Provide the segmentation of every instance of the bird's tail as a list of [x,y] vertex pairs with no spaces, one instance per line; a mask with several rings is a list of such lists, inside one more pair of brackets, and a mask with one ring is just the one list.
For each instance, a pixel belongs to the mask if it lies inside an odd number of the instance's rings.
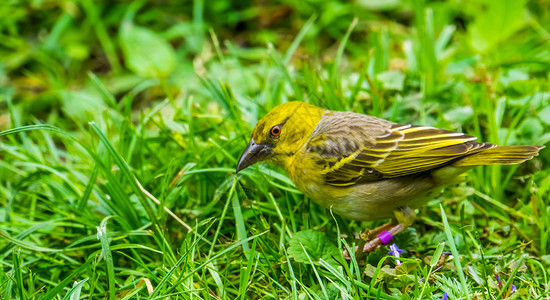
[[519,164],[531,159],[535,156],[537,156],[539,151],[545,147],[536,145],[530,146],[517,145],[515,146],[500,146],[484,150],[465,157],[453,163],[452,166],[458,167],[462,167],[484,165],[502,165]]

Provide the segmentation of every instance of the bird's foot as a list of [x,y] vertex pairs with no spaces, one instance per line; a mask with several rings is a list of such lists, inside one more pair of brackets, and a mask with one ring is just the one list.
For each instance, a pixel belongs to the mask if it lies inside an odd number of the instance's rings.
[[[416,212],[410,207],[406,206],[404,207],[398,207],[394,212],[394,216],[398,224],[394,225],[390,223],[381,226],[371,231],[367,230],[362,234],[358,245],[355,249],[355,258],[359,261],[364,253],[368,253],[373,251],[381,245],[387,245],[392,241],[394,236],[406,228],[412,225],[416,217]],[[344,250],[344,257],[348,260],[352,259],[347,250]]]
[[[403,230],[405,226],[401,224],[393,225],[395,224],[388,223],[376,228],[372,230],[366,230],[361,234],[358,246],[355,247],[355,256],[357,260],[360,260],[365,253],[369,253],[377,249],[381,245],[386,245],[393,240],[393,236]],[[352,258],[346,248],[343,254],[346,259],[349,260]]]

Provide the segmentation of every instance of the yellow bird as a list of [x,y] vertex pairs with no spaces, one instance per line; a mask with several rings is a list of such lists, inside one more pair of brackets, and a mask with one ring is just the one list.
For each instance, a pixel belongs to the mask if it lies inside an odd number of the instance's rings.
[[285,103],[276,107],[257,123],[252,133],[250,141],[238,162],[237,172],[257,162],[264,161],[280,166],[288,175],[298,189],[319,204],[346,218],[361,221],[395,217],[397,224],[380,228],[377,232],[382,234],[364,246],[364,251],[369,251],[381,243],[385,244],[398,232],[411,225],[415,218],[414,209],[424,204],[434,192],[439,192],[441,188],[454,182],[456,177],[473,167],[481,165],[518,164],[533,158],[545,146],[497,146],[493,144],[476,142],[476,137],[460,133],[425,126],[403,125],[363,114],[328,110],[303,102],[296,101]]

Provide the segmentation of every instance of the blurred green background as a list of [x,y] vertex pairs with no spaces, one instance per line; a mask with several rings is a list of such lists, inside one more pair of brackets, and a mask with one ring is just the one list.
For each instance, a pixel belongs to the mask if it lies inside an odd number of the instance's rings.
[[[342,262],[342,244],[355,244],[354,233],[383,223],[357,223],[334,217],[298,192],[282,171],[262,164],[235,176],[234,168],[255,123],[273,107],[285,101],[302,100],[330,109],[361,112],[402,123],[422,124],[469,133],[494,144],[547,144],[550,140],[550,0],[424,1],[420,0],[294,1],[231,0],[223,1],[126,1],[4,0],[0,7],[0,299],[175,298],[192,299],[439,299],[446,292],[450,299],[538,298],[549,294],[550,244],[550,151],[544,148],[539,157],[520,166],[474,168],[468,175],[468,182],[449,188],[419,212],[419,221],[398,240],[405,263],[398,267],[384,247],[360,261]],[[441,249],[454,250],[461,259],[436,261]]]

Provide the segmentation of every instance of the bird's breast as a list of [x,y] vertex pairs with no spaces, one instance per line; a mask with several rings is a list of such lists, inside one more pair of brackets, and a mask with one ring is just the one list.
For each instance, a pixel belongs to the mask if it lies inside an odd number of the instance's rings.
[[292,181],[300,191],[312,199],[317,203],[325,207],[329,207],[337,204],[337,200],[353,192],[354,187],[334,187],[326,184],[325,179],[326,170],[325,169],[326,166],[318,163],[319,158],[304,151],[294,156],[293,161],[289,166],[287,173]]
[[362,221],[367,221],[392,217],[396,208],[405,206],[418,207],[424,204],[430,198],[427,198],[428,193],[438,186],[430,175],[421,176],[417,175],[385,179],[344,187],[333,186],[326,183],[322,167],[303,157],[301,163],[297,163],[291,170],[287,170],[289,176],[299,190],[305,194],[318,204],[325,207],[346,218]]

